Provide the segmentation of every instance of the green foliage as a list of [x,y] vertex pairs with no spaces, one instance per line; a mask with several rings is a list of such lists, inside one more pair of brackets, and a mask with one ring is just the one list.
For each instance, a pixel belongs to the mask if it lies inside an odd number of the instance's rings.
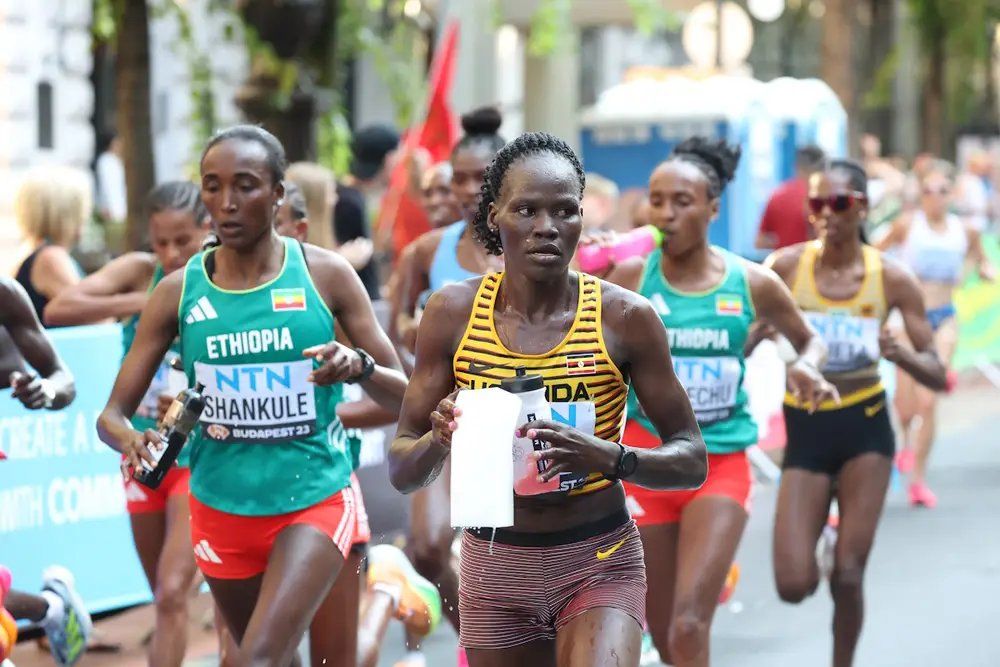
[[528,45],[528,51],[530,55],[538,57],[548,55],[569,47],[572,43],[569,37],[572,33],[566,28],[572,25],[571,12],[571,0],[542,0],[532,17]]
[[317,126],[317,144],[318,162],[332,170],[336,174],[344,174],[348,171],[352,155],[350,148],[351,132],[343,107],[337,105],[319,118]]
[[122,9],[120,0],[94,0],[91,30],[94,40],[98,43],[109,43],[115,38],[117,25],[120,19]]
[[683,26],[683,16],[679,12],[667,10],[667,4],[661,0],[627,0],[633,15],[636,28],[642,35],[649,36],[665,31],[677,31]]
[[[993,27],[1000,18],[1000,2],[993,0],[908,0],[908,8],[928,66],[935,65],[945,67],[947,106],[953,120],[957,122],[967,121],[980,105],[983,91],[977,89],[976,73],[989,66]],[[938,52],[945,56],[941,63],[931,63],[929,59],[934,58]]]
[[868,110],[887,108],[892,105],[894,83],[899,67],[899,47],[895,44],[874,73],[871,89],[864,96],[862,100],[862,106]]
[[[531,20],[528,48],[529,54],[536,57],[543,57],[559,51],[575,47],[574,31],[570,29],[572,25],[572,0],[541,0]],[[682,13],[668,9],[668,3],[663,0],[627,0],[638,32],[647,36],[667,31],[678,31],[683,23]],[[494,4],[495,10],[499,11],[499,4]],[[502,19],[498,18],[495,22],[500,23]]]

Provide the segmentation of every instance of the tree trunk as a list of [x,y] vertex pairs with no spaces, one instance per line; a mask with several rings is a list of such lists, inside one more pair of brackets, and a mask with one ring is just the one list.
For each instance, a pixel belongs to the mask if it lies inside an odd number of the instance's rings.
[[945,56],[944,41],[945,37],[942,33],[938,38],[925,43],[927,56],[922,98],[922,126],[921,137],[923,150],[940,156],[944,155],[945,105]]
[[147,227],[144,211],[145,196],[155,183],[155,172],[150,105],[150,66],[148,10],[145,0],[122,0],[122,18],[116,33],[117,70],[116,75],[116,128],[122,143],[127,195],[126,245],[130,251],[146,245]]
[[848,145],[852,150],[857,144],[856,99],[853,73],[854,25],[854,2],[850,0],[826,0],[822,26],[821,55],[821,77],[833,90],[838,96],[848,115],[849,139]]
[[[297,61],[299,69],[298,81],[287,105],[279,108],[274,102],[279,95],[281,83],[257,63],[251,63],[251,72],[236,96],[235,102],[250,122],[259,123],[275,135],[283,143],[289,161],[314,160],[316,156],[316,117],[322,110],[317,102],[316,89],[317,83],[306,69],[303,57],[319,48],[326,56],[318,58],[320,67],[325,67],[332,57],[325,50],[334,48],[338,0],[297,0],[293,3],[274,0],[241,0],[237,6],[247,24],[256,30],[261,40],[270,45],[281,59]],[[317,46],[318,37],[325,41]]]

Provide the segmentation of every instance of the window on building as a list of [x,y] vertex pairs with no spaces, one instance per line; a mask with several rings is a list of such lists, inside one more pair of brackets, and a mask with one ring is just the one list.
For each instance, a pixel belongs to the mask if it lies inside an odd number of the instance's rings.
[[42,149],[50,149],[54,148],[54,123],[53,100],[53,88],[51,83],[44,81],[38,83],[37,92],[38,124],[38,147]]

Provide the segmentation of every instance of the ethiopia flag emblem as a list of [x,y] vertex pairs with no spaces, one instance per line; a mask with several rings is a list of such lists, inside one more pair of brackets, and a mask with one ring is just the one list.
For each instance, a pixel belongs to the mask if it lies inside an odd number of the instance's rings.
[[743,302],[740,297],[733,295],[717,295],[716,300],[716,311],[717,315],[724,315],[739,316],[743,314]]
[[288,289],[271,289],[272,308],[274,312],[287,311],[305,311],[306,307],[305,288],[292,288]]

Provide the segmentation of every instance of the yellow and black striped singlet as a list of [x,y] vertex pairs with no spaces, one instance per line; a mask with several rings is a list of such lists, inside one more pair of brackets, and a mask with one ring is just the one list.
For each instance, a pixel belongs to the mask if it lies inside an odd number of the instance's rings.
[[[500,340],[494,321],[494,306],[504,273],[495,273],[484,276],[476,296],[469,322],[453,359],[453,370],[457,387],[463,389],[477,389],[499,385],[501,380],[515,376],[518,366],[543,376],[547,398],[552,408],[553,419],[568,424],[581,431],[609,441],[620,442],[625,420],[628,385],[606,350],[601,323],[601,289],[599,280],[587,274],[579,274],[579,300],[576,317],[566,337],[550,351],[539,354],[525,354],[511,351]],[[572,495],[586,494],[606,488],[614,484],[599,472],[584,476],[560,475],[560,489]]]

